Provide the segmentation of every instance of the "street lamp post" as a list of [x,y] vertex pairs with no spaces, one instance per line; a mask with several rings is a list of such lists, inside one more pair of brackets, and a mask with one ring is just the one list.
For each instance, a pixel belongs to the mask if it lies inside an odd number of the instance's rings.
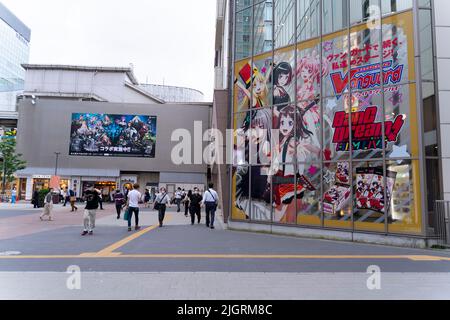
[[62,153],[59,152],[55,152],[56,157],[55,168],[55,176],[57,176],[58,164],[59,155]]

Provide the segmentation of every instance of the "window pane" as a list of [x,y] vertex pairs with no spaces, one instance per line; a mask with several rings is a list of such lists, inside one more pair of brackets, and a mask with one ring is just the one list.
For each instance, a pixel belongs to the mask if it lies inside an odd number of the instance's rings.
[[273,13],[272,0],[266,0],[266,1],[254,6],[254,36],[253,51],[254,55],[258,55],[258,54],[272,50],[273,46]]
[[323,188],[324,192],[322,205],[325,219],[325,227],[348,228],[352,228],[351,215],[351,205],[352,189],[350,183],[350,162],[340,162],[325,165],[323,176]]
[[[383,162],[353,162],[353,183],[355,192],[353,196],[354,206],[354,212],[355,230],[362,230],[383,232],[385,229],[385,212],[390,203],[389,199],[393,188],[394,180],[391,173],[387,172],[386,180],[384,177]],[[385,200],[385,189],[388,200]]]
[[320,202],[321,196],[321,167],[320,163],[299,163],[298,166],[299,177],[297,183],[299,185],[303,188],[303,192],[297,195],[297,223],[301,225],[310,225],[321,226]]
[[388,162],[387,166],[387,170],[391,172],[395,175],[395,180],[389,214],[389,232],[394,233],[421,233],[422,223],[421,209],[418,204],[420,203],[420,190],[419,167],[419,161],[412,161],[406,160],[404,161]]
[[275,3],[275,47],[278,48],[286,46],[295,43],[295,0],[276,0]]
[[308,40],[312,38],[318,37],[320,32],[320,0],[297,0],[297,41],[303,41]]
[[323,11],[322,15],[323,27],[323,34],[331,33],[339,30],[346,29],[348,25],[348,0],[323,0]]
[[251,56],[251,45],[252,23],[252,8],[248,8],[243,11],[236,14],[235,40],[235,60],[239,60]]
[[295,96],[295,51],[295,47],[291,47],[276,51],[274,59],[275,61],[273,75],[273,104],[279,108],[279,109],[289,104],[294,102]]
[[273,92],[272,87],[272,78],[273,66],[272,53],[254,57],[252,70],[253,74],[252,90],[253,100],[253,108],[271,107],[272,103]]

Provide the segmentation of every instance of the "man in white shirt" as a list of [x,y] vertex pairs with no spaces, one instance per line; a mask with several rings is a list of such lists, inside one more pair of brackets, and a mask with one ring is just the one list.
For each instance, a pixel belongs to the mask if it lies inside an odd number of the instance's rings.
[[177,205],[177,212],[180,212],[181,210],[180,206],[182,198],[183,197],[181,188],[178,188],[176,192],[175,193],[175,201]]
[[131,220],[134,212],[135,218],[135,230],[139,230],[140,229],[139,222],[139,202],[142,197],[142,195],[138,190],[140,187],[140,185],[136,183],[133,187],[133,190],[128,193],[127,203],[128,211],[128,231],[131,231]]
[[218,198],[218,194],[213,188],[214,186],[211,182],[208,189],[204,192],[202,202],[205,207],[206,215],[206,226],[212,228],[210,229],[214,229],[215,215],[216,209],[217,211],[218,202],[219,196]]

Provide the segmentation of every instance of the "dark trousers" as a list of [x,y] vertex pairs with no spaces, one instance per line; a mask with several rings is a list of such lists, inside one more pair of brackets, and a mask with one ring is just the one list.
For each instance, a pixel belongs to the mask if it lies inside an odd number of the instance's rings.
[[116,207],[117,217],[120,217],[122,209],[122,205],[118,204],[116,204]]
[[103,200],[100,200],[99,203],[101,211],[102,209],[103,211]]
[[184,204],[185,208],[185,216],[188,216],[189,212],[189,204],[187,200]]
[[135,218],[135,225],[138,226],[139,226],[139,208],[129,207],[128,218],[128,227],[131,227],[131,220],[134,212]]
[[70,201],[70,197],[66,197],[64,198],[64,202],[63,206],[67,206],[65,205]]
[[162,225],[165,217],[166,207],[166,205],[164,204],[160,204],[159,206],[158,213],[159,221],[160,225]]
[[216,203],[212,202],[207,202],[205,203],[206,219],[206,225],[209,226],[213,227],[214,226],[215,218],[215,212],[217,207]]
[[197,215],[197,220],[199,224],[201,220],[201,210],[200,206],[191,206],[189,209],[191,217],[191,223],[194,224],[195,222],[195,218]]

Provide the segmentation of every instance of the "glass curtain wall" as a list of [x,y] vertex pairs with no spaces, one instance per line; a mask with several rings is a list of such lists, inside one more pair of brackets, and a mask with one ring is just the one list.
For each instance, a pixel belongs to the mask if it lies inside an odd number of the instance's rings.
[[[385,233],[422,234],[422,226],[420,184],[419,139],[423,133],[417,132],[417,84],[414,51],[414,17],[412,0],[281,0],[259,1],[255,0],[242,5],[242,1],[236,1],[234,84],[234,105],[235,151],[233,167],[233,180],[232,219],[267,223],[357,230]],[[243,15],[252,21],[249,33],[253,34],[252,50],[242,50]],[[423,78],[433,76],[433,63],[422,62]],[[432,89],[428,84],[428,95],[424,97],[430,108],[434,108]],[[436,132],[436,127],[430,124],[426,128],[427,132]],[[429,44],[421,47],[424,53],[430,50]],[[426,147],[435,152],[437,143]]]

